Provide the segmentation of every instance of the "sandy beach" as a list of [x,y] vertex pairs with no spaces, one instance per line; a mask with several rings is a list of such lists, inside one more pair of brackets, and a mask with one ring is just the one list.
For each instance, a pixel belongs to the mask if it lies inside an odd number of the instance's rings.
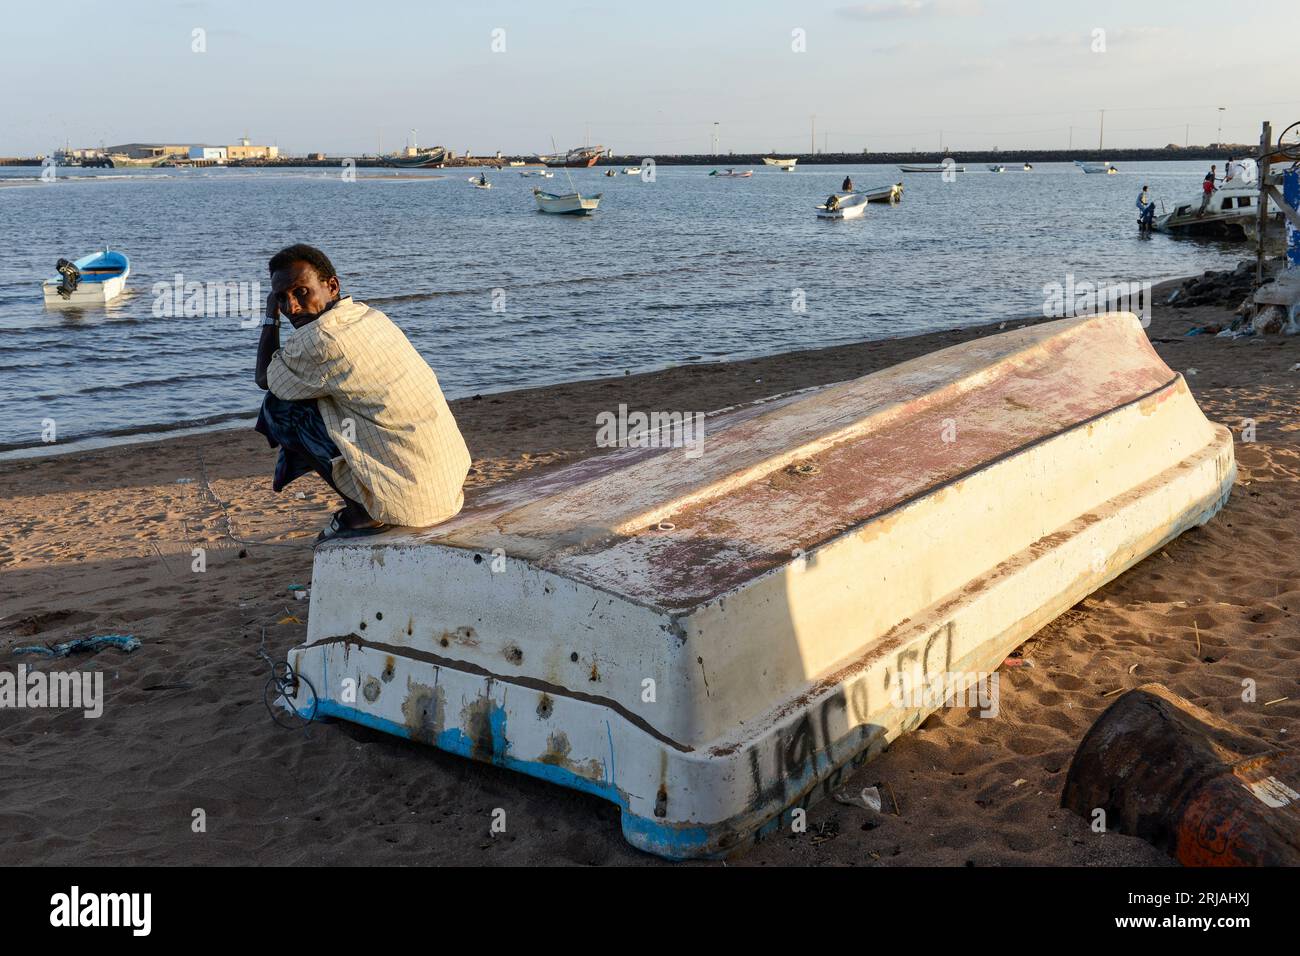
[[[308,603],[295,601],[288,585],[311,583],[313,539],[335,505],[330,490],[313,478],[270,493],[275,452],[253,431],[240,428],[51,457],[0,463],[6,529],[0,537],[0,668],[94,668],[105,673],[105,714],[95,721],[65,710],[0,710],[0,752],[9,771],[0,782],[0,820],[10,864],[663,864],[625,845],[614,805],[343,722],[281,730],[261,702],[268,671],[258,644],[277,660],[305,635]],[[1233,429],[1240,477],[1220,517],[1185,535],[1070,610],[1019,648],[1020,663],[1003,668],[1000,718],[982,719],[966,709],[942,710],[850,778],[847,793],[880,784],[886,813],[827,799],[810,809],[808,833],[771,838],[728,862],[732,865],[1174,865],[1164,854],[1136,838],[1090,832],[1085,821],[1057,807],[1066,770],[1081,736],[1121,689],[1155,681],[1276,746],[1300,737],[1300,438],[1300,337],[1183,337],[1188,328],[1226,320],[1223,309],[1155,307],[1148,334],[1165,362],[1183,374],[1207,416]],[[1000,329],[973,323],[960,330],[463,399],[452,406],[475,461],[467,496],[527,472],[594,455],[595,414],[618,406],[712,410],[791,390],[851,378]],[[61,662],[11,657],[11,647],[94,635],[132,634],[142,642],[130,655],[111,649]],[[507,833],[488,834],[494,808],[507,810]],[[1258,682],[1257,703],[1241,702],[1242,679]],[[192,548],[206,549],[206,571],[192,572]],[[203,809],[207,832],[193,832],[193,813]]]

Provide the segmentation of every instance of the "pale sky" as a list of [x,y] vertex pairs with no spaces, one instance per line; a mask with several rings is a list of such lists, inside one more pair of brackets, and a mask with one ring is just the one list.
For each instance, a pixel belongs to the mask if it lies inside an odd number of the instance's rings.
[[[1221,118],[1224,142],[1256,142],[1264,118],[1280,129],[1300,118],[1293,45],[1300,32],[1300,2],[1139,0],[1074,3],[1010,0],[885,0],[863,3],[774,0],[674,0],[572,3],[561,0],[442,2],[227,0],[62,0],[54,4],[5,4],[0,24],[0,155],[36,155],[70,142],[73,147],[140,141],[227,144],[244,134],[287,151],[356,155],[401,147],[416,127],[418,143],[477,153],[533,153],[580,144],[587,138],[625,154],[710,153],[715,121],[722,151],[808,151],[812,115],[816,115],[816,148],[834,151],[937,149],[1038,148],[1097,145],[1100,110],[1104,109],[1107,148],[1215,142]],[[194,30],[205,31],[206,52],[195,52]]]

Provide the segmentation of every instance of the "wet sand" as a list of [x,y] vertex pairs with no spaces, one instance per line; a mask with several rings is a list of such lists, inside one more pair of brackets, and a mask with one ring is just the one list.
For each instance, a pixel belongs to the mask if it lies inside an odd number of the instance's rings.
[[[257,651],[264,626],[267,652],[277,660],[306,633],[307,602],[295,602],[287,586],[310,581],[313,540],[335,503],[315,478],[270,493],[275,453],[252,431],[228,430],[0,465],[6,529],[0,537],[0,667],[15,669],[10,647],[108,633],[133,633],[143,645],[131,655],[109,649],[56,664],[22,657],[27,666],[93,668],[105,674],[105,713],[95,721],[66,710],[0,710],[0,823],[10,864],[656,864],[622,842],[616,807],[599,800],[344,722],[283,731],[272,722],[261,702],[268,671]],[[1300,423],[1300,338],[1183,338],[1187,328],[1225,319],[1219,308],[1176,311],[1157,306],[1149,333],[1163,359],[1185,375],[1204,411],[1236,432],[1239,478],[1227,508],[1206,527],[1191,531],[1067,612],[1021,647],[1022,665],[1002,668],[1000,717],[986,720],[967,710],[943,710],[850,778],[847,794],[880,784],[886,813],[828,799],[809,810],[807,833],[770,838],[729,864],[943,865],[1096,864],[1173,865],[1163,854],[1135,838],[1096,833],[1057,805],[1070,757],[1086,729],[1120,690],[1154,680],[1272,744],[1285,746],[1300,735]],[[850,378],[999,329],[973,326],[963,330],[513,392],[452,403],[475,460],[468,494],[526,472],[593,455],[596,413],[618,406],[711,410],[790,390]],[[507,833],[488,835],[494,808],[507,810]],[[1241,702],[1241,680],[1258,682],[1257,703]],[[194,547],[206,548],[206,572],[191,572]],[[206,833],[192,831],[193,811],[206,814]]]

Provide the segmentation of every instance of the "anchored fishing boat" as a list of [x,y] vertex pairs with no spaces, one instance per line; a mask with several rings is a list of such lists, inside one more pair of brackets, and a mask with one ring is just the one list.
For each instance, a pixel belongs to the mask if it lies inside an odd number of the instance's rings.
[[895,204],[901,201],[904,190],[903,183],[898,183],[874,187],[861,191],[860,194],[866,196],[869,202],[876,203],[886,203]]
[[641,171],[641,166],[633,166],[631,167],[624,167],[621,172],[626,175],[640,175]]
[[765,165],[777,167],[787,172],[793,172],[798,161],[797,157],[787,159],[768,157],[763,157],[763,162]]
[[966,167],[951,162],[946,163],[899,165],[899,169],[904,172],[923,173],[966,172]]
[[994,164],[986,166],[989,172],[997,173],[1001,173],[1005,172],[1007,168],[1006,165]]
[[868,196],[864,193],[850,193],[848,194],[833,194],[828,202],[816,206],[816,214],[819,219],[832,219],[837,220],[859,218],[865,213],[869,200]]
[[70,305],[74,306],[101,305],[113,300],[123,292],[130,270],[128,257],[122,253],[106,249],[101,252],[88,255],[71,262],[59,258],[56,268],[56,275],[45,280],[42,287],[45,305]]
[[603,194],[596,194],[592,196],[583,196],[577,192],[566,194],[554,194],[545,192],[538,188],[534,188],[533,192],[540,211],[548,213],[561,214],[586,215],[596,210]]
[[1203,416],[1183,379],[1155,354],[1136,315],[1118,313],[1050,322],[984,337],[859,378],[704,416],[652,417],[625,448],[484,491],[442,526],[324,544],[315,550],[308,635],[287,657],[294,673],[282,700],[301,715],[344,719],[602,797],[619,807],[627,841],[671,859],[725,855],[783,827],[791,814],[842,784],[844,774],[920,723],[951,694],[971,694],[1019,644],[1082,598],[1220,510],[1235,478],[1232,434]]
[[1087,174],[1114,174],[1118,173],[1118,169],[1114,166],[1108,163],[1102,162],[1086,162],[1074,160],[1074,164]]
[[730,168],[720,172],[716,170],[711,171],[708,175],[720,178],[752,178],[753,172],[749,170],[738,172]]
[[[1260,188],[1253,172],[1224,182],[1212,194],[1202,214],[1200,196],[1175,206],[1172,211],[1156,217],[1151,225],[1155,231],[1172,234],[1212,236],[1255,241],[1258,235]],[[1274,201],[1270,201],[1267,219],[1268,235],[1281,234],[1284,214]]]

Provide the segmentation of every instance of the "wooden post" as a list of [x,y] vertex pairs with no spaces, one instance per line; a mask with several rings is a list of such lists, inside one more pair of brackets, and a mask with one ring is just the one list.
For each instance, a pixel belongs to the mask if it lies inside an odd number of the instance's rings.
[[1255,284],[1256,290],[1264,284],[1265,240],[1268,221],[1268,210],[1269,196],[1267,188],[1269,165],[1269,156],[1272,150],[1271,133],[1271,122],[1265,121],[1262,126],[1260,155],[1257,164],[1257,172],[1259,179],[1259,197],[1257,215],[1258,224],[1256,278]]

